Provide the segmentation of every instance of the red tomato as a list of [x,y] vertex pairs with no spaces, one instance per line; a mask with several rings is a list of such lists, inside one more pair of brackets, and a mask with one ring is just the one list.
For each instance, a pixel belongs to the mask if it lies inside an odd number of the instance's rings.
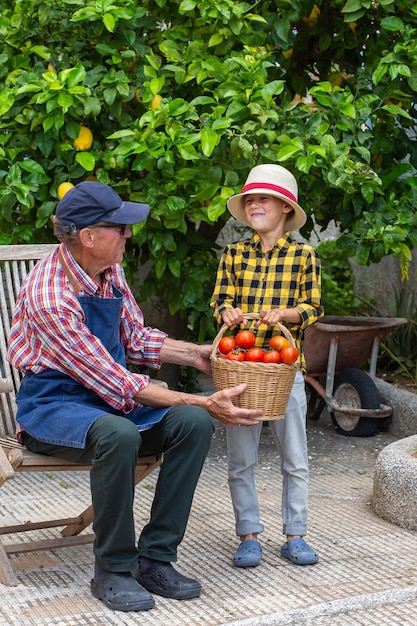
[[225,355],[236,348],[236,342],[233,336],[225,336],[220,339],[218,346],[219,351],[223,354]]
[[245,354],[243,351],[239,350],[235,350],[230,352],[226,355],[226,360],[236,361],[240,361],[240,362],[245,360]]
[[280,353],[281,358],[281,362],[288,364],[292,364],[295,363],[298,358],[298,351],[295,347],[291,346],[290,346],[283,348]]
[[272,337],[269,344],[271,348],[275,349],[279,351],[283,349],[284,347],[288,347],[290,345],[289,342],[284,336],[280,335],[277,335]]
[[245,359],[246,361],[257,362],[262,361],[265,353],[264,352],[261,348],[256,347],[252,347],[246,351]]
[[279,363],[281,362],[281,358],[280,353],[278,350],[274,349],[269,351],[266,351],[263,357],[263,362],[268,363]]
[[242,330],[237,333],[236,338],[236,342],[239,347],[243,349],[248,349],[255,345],[256,337],[252,331],[248,330]]

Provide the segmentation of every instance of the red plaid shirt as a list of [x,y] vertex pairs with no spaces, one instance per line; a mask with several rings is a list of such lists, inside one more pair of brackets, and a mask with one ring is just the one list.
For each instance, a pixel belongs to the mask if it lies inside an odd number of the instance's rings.
[[[101,342],[86,326],[84,312],[59,262],[57,249],[36,265],[24,282],[17,300],[8,347],[8,360],[22,372],[30,371],[37,373],[48,368],[66,373],[82,385],[93,390],[111,406],[126,413],[141,405],[134,399],[135,394],[150,383],[149,376],[130,373],[127,369],[115,362]],[[65,246],[61,245],[63,257],[81,289],[81,295],[109,298],[114,297],[112,288],[113,284],[123,295],[120,325],[121,342],[125,351],[127,362],[159,369],[159,353],[166,334],[159,330],[144,326],[143,315],[126,281],[122,266],[118,263],[105,271],[101,287],[82,270]]]

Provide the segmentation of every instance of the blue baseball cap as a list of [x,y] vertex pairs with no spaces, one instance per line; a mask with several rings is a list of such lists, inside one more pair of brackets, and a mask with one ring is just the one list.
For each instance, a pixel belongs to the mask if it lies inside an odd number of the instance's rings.
[[93,181],[83,181],[67,192],[57,205],[56,216],[61,224],[69,227],[74,231],[102,221],[119,224],[133,224],[143,222],[147,217],[151,208],[147,204],[125,201],[107,184]]

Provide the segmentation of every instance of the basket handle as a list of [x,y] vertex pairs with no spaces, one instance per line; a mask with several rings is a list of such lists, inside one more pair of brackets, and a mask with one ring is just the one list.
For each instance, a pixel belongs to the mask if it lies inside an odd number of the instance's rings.
[[[225,332],[230,326],[223,324],[213,341],[212,348],[212,357],[216,354],[219,343],[222,337]],[[277,327],[288,341],[292,347],[295,347],[295,342],[292,335],[288,329],[284,326],[278,322],[274,327]],[[259,313],[248,313],[244,315],[245,319],[251,320],[255,320],[259,319]]]

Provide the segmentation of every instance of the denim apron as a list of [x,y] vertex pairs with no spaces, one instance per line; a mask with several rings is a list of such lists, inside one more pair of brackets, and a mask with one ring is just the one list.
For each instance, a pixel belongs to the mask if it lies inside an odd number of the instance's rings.
[[[135,423],[140,431],[150,428],[161,420],[171,407],[156,408],[148,407],[139,407],[126,414],[113,408],[93,391],[80,384],[67,374],[49,368],[39,373],[28,372],[24,375],[17,397],[18,409],[16,419],[26,432],[42,442],[79,448],[85,448],[87,434],[90,427],[98,418],[105,414],[119,415]],[[120,341],[120,315],[123,299],[122,293],[113,286],[114,298],[100,298],[92,296],[77,296],[86,317],[86,324],[92,333],[98,337],[116,362],[125,368],[126,362],[123,346]],[[69,271],[65,264],[65,272]]]

